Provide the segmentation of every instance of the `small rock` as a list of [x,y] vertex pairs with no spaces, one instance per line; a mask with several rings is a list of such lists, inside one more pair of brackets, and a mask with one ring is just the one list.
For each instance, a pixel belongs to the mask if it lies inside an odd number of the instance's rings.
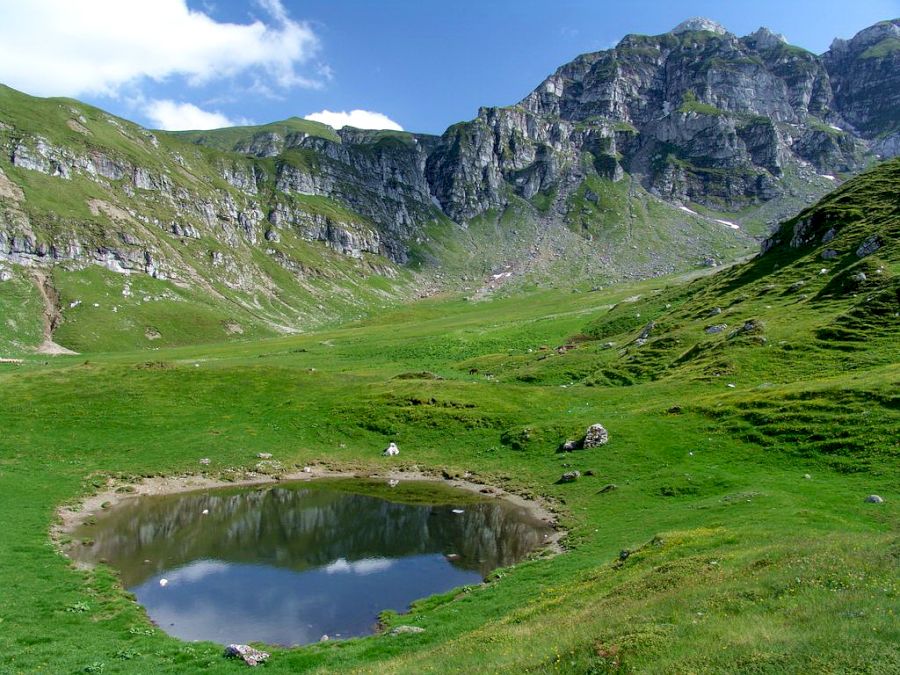
[[395,442],[391,442],[388,447],[383,451],[383,456],[394,456],[399,455],[400,451]]
[[709,311],[706,315],[708,317],[716,316],[722,313],[722,309],[719,307],[715,307],[710,310]]
[[402,625],[396,627],[390,631],[390,635],[394,636],[408,634],[417,634],[424,633],[426,629],[416,626]]
[[667,413],[672,414],[681,414],[682,412],[682,407],[679,405],[674,405],[667,409]]
[[590,426],[587,431],[584,439],[582,443],[583,448],[588,449],[604,445],[609,442],[609,435],[606,429],[599,423],[595,423]]
[[566,483],[575,482],[581,475],[579,471],[575,470],[573,471],[567,472],[562,475],[559,481],[561,483]]
[[226,647],[224,655],[229,658],[239,658],[247,665],[252,667],[264,662],[269,658],[270,654],[258,650],[248,645],[238,644],[231,644]]
[[865,502],[868,503],[880,504],[884,502],[884,499],[880,496],[876,494],[871,494],[865,498]]
[[270,453],[265,452],[261,452],[256,454],[257,458],[265,460],[271,459],[273,455]]
[[838,251],[831,249],[827,249],[822,252],[821,256],[823,260],[832,260],[838,257]]
[[824,275],[828,274],[828,269],[826,268],[821,268],[819,272],[819,275]]
[[871,235],[863,241],[856,251],[857,257],[862,258],[871,254],[878,250],[881,246],[881,242],[878,235]]
[[657,324],[653,321],[650,321],[641,331],[638,336],[636,340],[642,340],[646,341]]
[[303,468],[303,472],[306,473],[312,473],[312,468],[308,466],[304,466]]
[[851,277],[852,280],[858,282],[863,282],[867,280],[867,278],[866,274],[862,272],[854,273]]
[[202,465],[209,465],[211,462],[212,461],[208,458],[201,458],[198,462]]
[[736,388],[736,385],[733,383],[728,383],[726,386],[729,388]]
[[803,477],[807,480],[811,480],[812,477],[811,476],[809,473],[805,473]]
[[727,324],[717,324],[706,327],[704,332],[708,334],[715,334],[723,332],[727,329]]
[[326,642],[330,640],[330,637],[326,634],[325,634],[320,637],[319,642]]
[[396,479],[389,479],[388,482],[389,487],[396,487],[399,483],[400,481]]
[[559,448],[559,452],[570,452],[574,451],[578,449],[579,445],[578,441],[572,440],[566,440]]
[[618,489],[618,485],[611,483],[606,485],[599,490],[597,494],[605,494]]
[[804,286],[805,282],[801,280],[796,282],[788,287],[788,291],[793,292],[798,290]]

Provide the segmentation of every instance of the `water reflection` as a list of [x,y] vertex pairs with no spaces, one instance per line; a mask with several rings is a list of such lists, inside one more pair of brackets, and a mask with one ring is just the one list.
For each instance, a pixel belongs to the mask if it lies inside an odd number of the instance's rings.
[[514,563],[543,542],[550,530],[527,512],[501,500],[474,500],[471,495],[446,491],[435,497],[432,483],[426,486],[434,504],[402,503],[372,495],[372,483],[326,484],[308,483],[265,488],[220,490],[161,497],[146,497],[123,502],[77,534],[95,542],[76,551],[77,557],[107,561],[120,571],[124,585],[134,592],[153,620],[171,634],[181,638],[234,642],[262,641],[277,644],[302,644],[318,640],[324,633],[334,638],[371,634],[380,610],[404,611],[412,600],[465,584],[477,583],[492,569]]

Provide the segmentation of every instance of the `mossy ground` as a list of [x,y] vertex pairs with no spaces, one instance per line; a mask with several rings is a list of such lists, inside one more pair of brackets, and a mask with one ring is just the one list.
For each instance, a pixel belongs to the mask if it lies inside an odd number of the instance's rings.
[[[151,625],[107,569],[79,572],[57,553],[48,535],[59,504],[75,502],[114,476],[124,480],[150,475],[251,468],[258,452],[270,452],[287,467],[321,461],[337,467],[443,469],[551,500],[568,532],[566,554],[538,557],[495,573],[486,585],[421,600],[406,617],[387,615],[388,624],[415,623],[426,633],[331,642],[293,650],[274,649],[267,672],[850,672],[891,673],[900,670],[898,456],[897,273],[895,177],[881,172],[865,176],[821,205],[810,242],[795,249],[783,244],[759,260],[699,279],[659,279],[592,292],[537,291],[478,303],[439,297],[333,330],[262,341],[36,359],[0,370],[0,672],[239,672],[242,667],[223,658],[218,644],[178,642]],[[612,440],[600,449],[558,454],[557,446],[596,421],[606,425]],[[834,224],[837,259],[822,263],[819,228]],[[875,230],[883,238],[880,250],[860,260],[854,249]],[[392,439],[402,448],[399,458],[382,458],[379,451]],[[562,472],[576,469],[584,476],[573,484],[556,484]],[[656,324],[643,345],[634,340],[651,319]],[[866,287],[853,286],[852,275],[868,269]],[[724,333],[706,334],[711,323],[728,323]],[[883,505],[863,501],[872,492],[884,497]]]

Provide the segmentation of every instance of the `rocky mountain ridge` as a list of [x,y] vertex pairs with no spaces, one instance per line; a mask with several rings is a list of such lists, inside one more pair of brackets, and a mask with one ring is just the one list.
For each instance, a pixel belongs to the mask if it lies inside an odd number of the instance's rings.
[[[336,316],[331,301],[340,299],[342,315],[454,282],[492,284],[505,269],[533,279],[616,279],[658,275],[742,254],[777,223],[875,159],[900,153],[899,20],[881,22],[819,56],[793,46],[765,28],[741,39],[708,19],[692,19],[661,36],[628,35],[613,49],[580,56],[559,69],[516,106],[481,109],[473,121],[456,124],[440,136],[331,128],[298,119],[257,127],[178,133],[153,132],[72,100],[35,99],[3,87],[0,94],[0,276],[22,266],[102,267],[117,273],[141,273],[204,293],[280,331]],[[430,280],[410,277],[408,267],[426,272]]]

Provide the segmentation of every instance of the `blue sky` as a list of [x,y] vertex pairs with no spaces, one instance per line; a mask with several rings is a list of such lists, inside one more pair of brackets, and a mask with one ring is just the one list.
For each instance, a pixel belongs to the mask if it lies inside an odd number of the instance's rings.
[[602,0],[455,0],[441,3],[422,0],[126,0],[0,0],[0,81],[36,95],[70,95],[151,127],[203,127],[265,122],[324,111],[363,111],[351,117],[324,116],[336,125],[347,119],[361,126],[398,126],[411,131],[439,133],[454,122],[472,118],[480,105],[506,105],[518,101],[559,66],[581,53],[611,47],[627,33],[662,34],[690,16],[708,16],[741,36],[763,25],[786,35],[789,41],[818,53],[826,50],[834,36],[847,38],[876,21],[900,16],[900,0],[630,0],[621,3]]

